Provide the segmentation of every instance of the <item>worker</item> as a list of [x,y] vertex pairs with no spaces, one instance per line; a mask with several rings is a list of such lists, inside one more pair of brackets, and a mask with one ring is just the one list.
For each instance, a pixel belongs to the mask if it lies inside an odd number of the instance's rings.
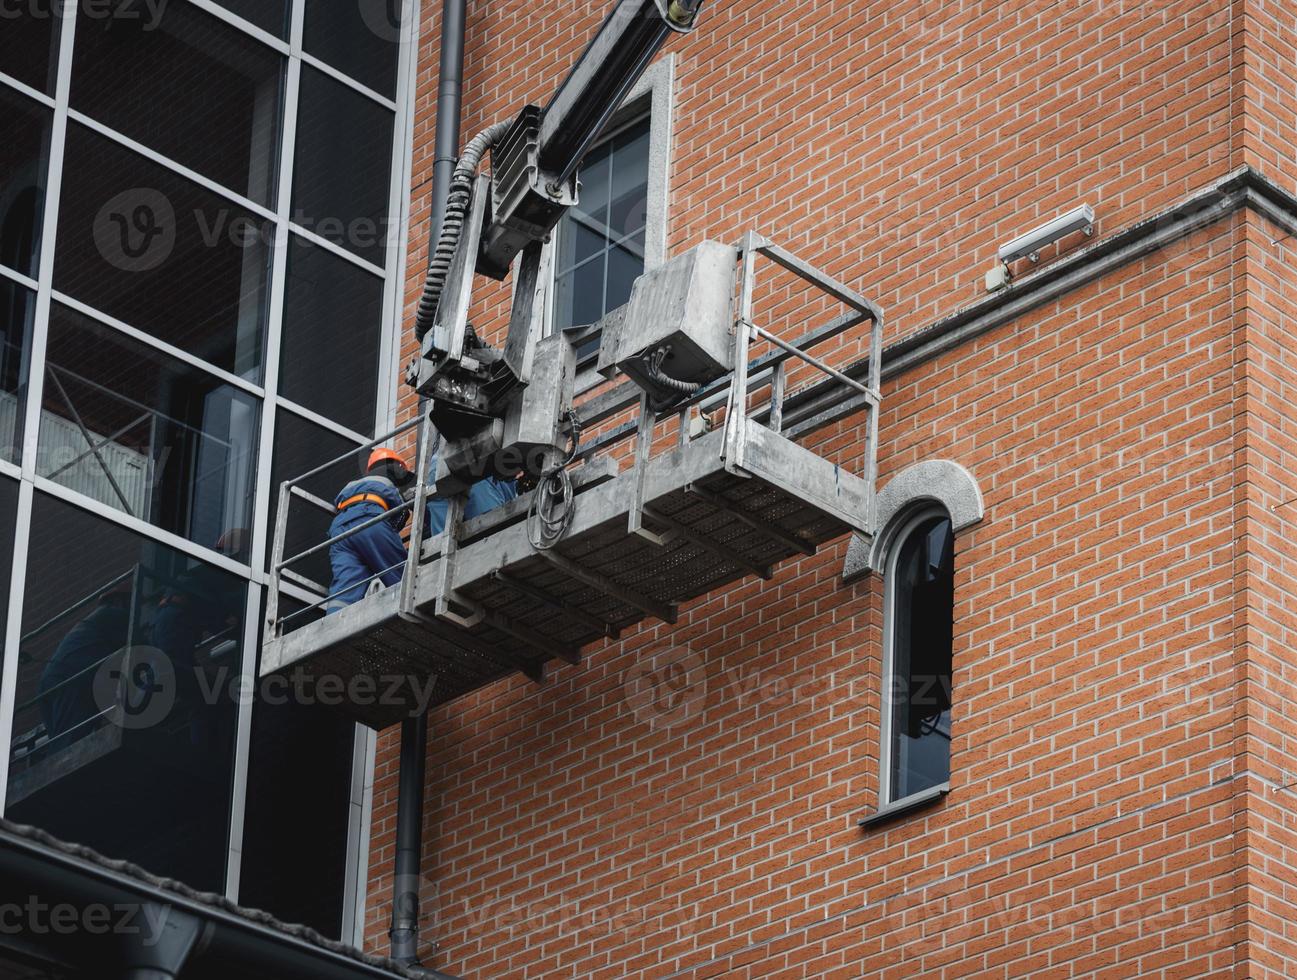
[[[222,744],[221,707],[204,692],[212,690],[212,679],[221,675],[219,659],[237,652],[241,639],[238,635],[243,616],[244,591],[240,579],[207,562],[193,562],[169,582],[159,601],[151,631],[152,644],[167,657],[174,673],[177,718],[188,716],[192,745],[214,751]],[[244,527],[224,532],[215,543],[215,550],[244,565],[249,561],[250,532]]]
[[[177,669],[194,663],[194,654],[203,644],[231,636],[242,618],[242,590],[239,580],[229,573],[210,564],[195,562],[169,582],[159,602],[152,628],[152,643],[171,657]],[[246,528],[238,528],[222,534],[215,544],[216,550],[236,561],[247,564],[250,535]]]
[[398,452],[385,448],[377,448],[370,455],[365,476],[346,485],[335,499],[336,515],[330,527],[329,538],[333,539],[354,527],[390,511],[394,512],[388,520],[379,521],[343,540],[334,540],[329,549],[333,578],[329,592],[332,597],[325,607],[326,614],[332,614],[363,598],[369,582],[376,578],[389,587],[401,581],[407,551],[400,534],[409,516],[408,510],[396,511],[403,503],[402,490],[414,482],[414,475]]
[[[38,692],[41,696],[40,711],[47,735],[52,739],[82,725],[102,712],[94,696],[95,669],[126,644],[131,617],[133,577],[126,574],[98,597],[94,609],[65,635],[50,658],[40,678]],[[92,730],[87,726],[78,731],[75,737],[79,739]]]
[[[500,479],[494,476],[488,476],[470,485],[463,515],[464,519],[474,518],[504,505],[517,497],[517,486],[514,479]],[[431,499],[427,505],[425,537],[430,537],[441,533],[444,528],[449,502],[445,499]],[[430,453],[431,458],[428,479],[430,484],[434,482],[437,465],[437,452]]]

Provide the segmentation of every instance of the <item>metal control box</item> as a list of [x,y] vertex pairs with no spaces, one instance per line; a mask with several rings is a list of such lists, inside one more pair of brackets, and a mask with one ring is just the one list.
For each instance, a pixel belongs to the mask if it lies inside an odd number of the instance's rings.
[[562,434],[566,408],[572,404],[576,372],[576,353],[569,338],[559,332],[536,342],[529,384],[521,390],[505,415],[502,452],[508,464],[535,475],[549,468],[563,452],[565,440]]
[[[623,316],[606,318],[598,365],[599,372],[610,378],[620,370],[653,395],[660,396],[670,393],[661,389],[660,374],[685,384],[703,384],[727,374],[734,368],[734,345],[732,308],[737,249],[714,241],[707,241],[637,278]],[[655,355],[661,355],[657,372],[651,367]]]

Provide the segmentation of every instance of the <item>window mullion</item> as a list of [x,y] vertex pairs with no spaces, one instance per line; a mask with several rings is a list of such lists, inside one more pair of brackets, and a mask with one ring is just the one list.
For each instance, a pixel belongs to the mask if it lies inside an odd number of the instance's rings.
[[[265,567],[265,555],[272,505],[271,475],[277,411],[277,399],[287,264],[302,61],[297,57],[289,57],[284,91],[280,165],[277,177],[276,219],[266,333],[263,385],[265,396],[261,408],[260,442],[255,480],[251,566],[258,573]],[[227,861],[226,898],[237,903],[239,898],[246,803],[246,786],[237,786],[229,817],[229,845]],[[234,759],[235,772],[246,783],[249,766],[253,699],[243,699],[239,706]],[[252,680],[256,677],[260,645],[258,628],[243,651],[241,675]],[[304,0],[293,0],[290,43],[293,54],[300,53],[304,21]],[[258,602],[256,623],[260,626],[260,607]]]
[[20,464],[22,469],[8,613],[0,687],[0,816],[5,812],[12,741],[26,570],[34,488],[49,318],[52,299],[51,287],[67,128],[73,51],[80,4],[65,4],[59,43],[53,119],[51,124],[36,302],[31,350],[27,352],[28,374]]

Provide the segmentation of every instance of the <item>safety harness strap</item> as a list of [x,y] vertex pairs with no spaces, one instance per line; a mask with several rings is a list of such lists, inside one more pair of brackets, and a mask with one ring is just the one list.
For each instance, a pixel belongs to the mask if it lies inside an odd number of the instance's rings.
[[390,509],[389,504],[380,495],[369,493],[362,493],[344,500],[339,504],[337,509],[340,512],[355,504],[366,502],[374,503],[378,505],[385,511]]

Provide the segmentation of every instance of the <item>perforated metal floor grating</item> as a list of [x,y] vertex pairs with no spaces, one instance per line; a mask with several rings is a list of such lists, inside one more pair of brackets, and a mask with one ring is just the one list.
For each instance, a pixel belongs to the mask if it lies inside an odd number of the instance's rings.
[[[407,717],[434,674],[437,679],[429,704],[442,704],[518,670],[539,679],[548,660],[576,660],[579,649],[655,614],[673,622],[676,606],[754,574],[769,575],[773,567],[862,525],[843,516],[868,506],[857,479],[777,436],[773,451],[790,455],[748,467],[751,477],[727,473],[720,457],[720,439],[710,436],[648,461],[643,522],[653,533],[675,532],[664,545],[628,532],[631,472],[577,496],[577,520],[550,557],[530,549],[523,523],[515,523],[459,548],[452,581],[456,596],[480,608],[484,619],[470,628],[434,617],[441,558],[420,567],[414,622],[400,617],[395,587],[266,645],[265,670],[304,670],[311,674],[375,678],[376,703],[346,705],[353,718],[381,728]],[[820,507],[777,478],[790,467],[822,467],[821,481],[841,495],[839,508]]]

